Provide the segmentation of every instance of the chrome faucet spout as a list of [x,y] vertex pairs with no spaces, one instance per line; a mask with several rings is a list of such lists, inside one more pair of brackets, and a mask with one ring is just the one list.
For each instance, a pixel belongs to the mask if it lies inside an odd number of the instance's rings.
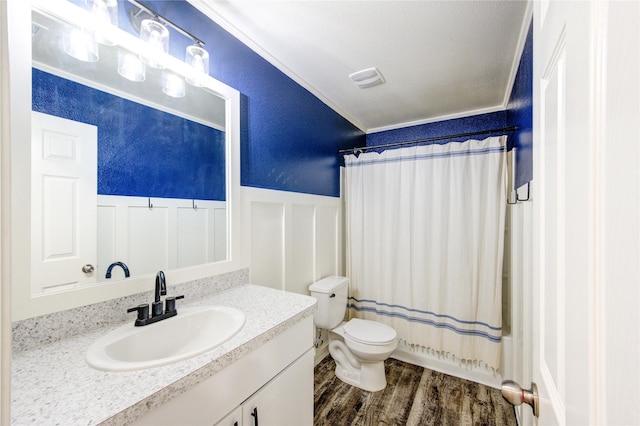
[[124,272],[126,278],[130,278],[130,272],[126,264],[122,262],[118,261],[111,264],[109,266],[106,271],[105,278],[110,279],[112,275],[112,269],[116,266],[118,266],[122,268]]
[[158,271],[157,276],[156,274],[155,289],[155,298],[154,300],[156,303],[161,301],[160,296],[162,296],[166,295],[166,281],[165,276],[163,271]]

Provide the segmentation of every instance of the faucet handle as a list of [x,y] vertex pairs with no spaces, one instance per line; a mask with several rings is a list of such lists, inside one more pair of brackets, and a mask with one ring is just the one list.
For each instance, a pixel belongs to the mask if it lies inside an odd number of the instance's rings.
[[127,313],[131,313],[132,312],[137,311],[137,318],[136,323],[138,322],[147,320],[149,315],[149,305],[147,304],[141,304],[135,307],[127,309]]
[[165,312],[168,313],[176,311],[175,305],[175,301],[179,299],[184,299],[184,295],[179,295],[181,296],[174,296],[176,297],[171,296],[166,298],[165,301]]

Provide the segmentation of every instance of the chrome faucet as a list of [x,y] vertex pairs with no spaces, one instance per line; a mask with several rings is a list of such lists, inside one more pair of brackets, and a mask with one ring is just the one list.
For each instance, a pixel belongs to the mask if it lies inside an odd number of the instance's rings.
[[126,278],[130,278],[130,272],[126,264],[122,262],[118,261],[111,264],[107,269],[105,276],[106,279],[110,279],[112,275],[112,269],[116,266],[120,266],[123,270]]
[[167,292],[165,275],[163,271],[158,271],[156,275],[154,301],[151,305],[151,315],[149,315],[149,304],[142,304],[127,310],[127,312],[137,312],[137,318],[135,322],[135,326],[143,326],[169,318],[173,316],[177,315],[176,304],[176,300],[185,298],[183,295],[172,297],[166,297],[165,302],[165,308],[163,311],[163,305],[161,299]]

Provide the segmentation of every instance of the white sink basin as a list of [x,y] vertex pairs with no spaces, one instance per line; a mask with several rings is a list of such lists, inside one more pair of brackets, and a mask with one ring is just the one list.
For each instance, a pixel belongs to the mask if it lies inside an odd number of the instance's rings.
[[245,314],[234,308],[219,306],[200,306],[202,307],[178,308],[178,315],[146,326],[135,327],[133,318],[130,323],[116,329],[95,341],[88,349],[85,359],[89,365],[100,370],[113,371],[126,371],[137,370],[164,365],[192,357],[210,350],[226,341],[234,335],[244,326]]

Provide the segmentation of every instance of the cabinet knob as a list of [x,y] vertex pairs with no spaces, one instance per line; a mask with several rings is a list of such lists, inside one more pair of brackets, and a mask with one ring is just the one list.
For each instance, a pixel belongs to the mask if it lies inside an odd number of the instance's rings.
[[90,264],[87,264],[82,267],[82,272],[86,274],[89,274],[93,272],[94,270],[94,266]]

